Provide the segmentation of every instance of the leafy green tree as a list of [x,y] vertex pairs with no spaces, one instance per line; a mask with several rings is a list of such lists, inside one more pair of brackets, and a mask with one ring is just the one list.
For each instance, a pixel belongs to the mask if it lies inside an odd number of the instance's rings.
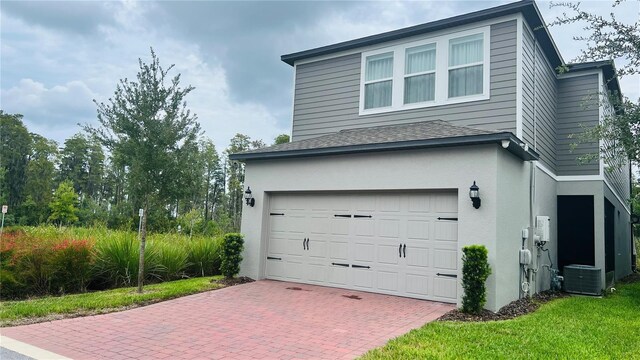
[[274,145],[282,144],[290,142],[290,136],[287,134],[279,134],[274,140]]
[[8,114],[0,110],[0,166],[3,170],[2,175],[2,182],[0,185],[0,198],[4,199],[10,207],[15,208],[22,204],[26,196],[25,194],[26,176],[28,160],[31,150],[31,137],[28,132],[22,121],[22,115],[18,114]]
[[203,159],[204,173],[203,179],[205,186],[204,221],[206,222],[210,219],[210,215],[214,214],[216,207],[220,202],[224,187],[224,170],[221,165],[220,157],[213,143],[210,139],[207,139],[202,142],[200,151]]
[[67,180],[62,182],[56,190],[53,196],[53,199],[49,206],[51,210],[51,214],[49,220],[54,222],[58,222],[60,227],[64,224],[70,224],[76,222],[78,219],[77,214],[78,195],[75,193],[73,185],[70,181]]
[[139,58],[139,70],[136,80],[121,79],[112,98],[106,103],[96,102],[100,127],[84,127],[88,132],[96,137],[112,154],[117,164],[127,169],[128,193],[144,210],[141,233],[139,257],[138,292],[142,292],[144,273],[144,253],[147,231],[147,219],[150,203],[155,200],[170,200],[176,189],[181,185],[183,149],[193,148],[200,134],[200,127],[195,116],[187,108],[185,97],[194,89],[191,85],[184,88],[180,87],[180,74],[176,75],[166,84],[172,65],[164,69],[152,48],[151,51],[151,63],[145,63]]
[[104,166],[105,156],[101,146],[98,140],[94,138],[88,138],[83,134],[76,134],[64,142],[64,146],[60,153],[60,166],[59,175],[60,181],[69,180],[73,182],[76,191],[82,198],[87,197],[97,200],[99,199],[104,175]]
[[27,223],[31,225],[36,225],[47,220],[49,211],[48,206],[52,199],[52,194],[55,187],[54,183],[55,173],[55,160],[57,153],[57,143],[42,136],[37,134],[31,133],[32,145],[32,150],[28,160],[28,164],[26,174],[26,184],[25,191],[27,198],[23,204],[22,209],[23,217],[27,218]]
[[[625,1],[621,0],[613,0],[612,5],[612,12],[608,14],[591,13],[583,9],[580,3],[563,2],[550,4],[554,7],[563,7],[565,11],[548,25],[553,26],[559,26],[576,23],[584,25],[584,31],[573,39],[585,44],[580,55],[574,61],[591,61],[615,59],[622,60],[622,66],[616,69],[616,75],[620,77],[640,74],[640,19],[632,23],[625,23],[616,17],[613,10]],[[636,164],[640,164],[640,98],[636,101],[627,98],[619,94],[605,93],[604,95],[617,111],[608,113],[600,124],[593,128],[587,129],[584,134],[578,137],[578,143],[594,142],[603,139],[599,155],[611,169],[618,169],[626,165],[628,160]],[[568,67],[560,67],[561,72],[567,71]],[[588,157],[582,160],[593,160]]]
[[[241,216],[243,195],[244,191],[243,187],[244,181],[244,165],[242,162],[234,161],[229,161],[227,165],[227,174],[228,188],[227,186],[228,204],[227,208],[235,230],[239,230]],[[236,134],[230,141],[228,148],[224,151],[227,158],[231,154],[237,153],[249,150],[251,149],[251,140],[249,136],[241,134]]]

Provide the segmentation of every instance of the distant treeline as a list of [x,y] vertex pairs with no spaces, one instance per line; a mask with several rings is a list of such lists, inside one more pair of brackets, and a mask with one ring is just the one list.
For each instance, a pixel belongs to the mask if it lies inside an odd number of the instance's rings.
[[[60,144],[39,134],[29,132],[20,114],[8,114],[0,110],[0,203],[10,207],[5,217],[5,225],[27,225],[34,226],[46,223],[53,223],[57,225],[104,226],[114,229],[138,229],[138,210],[141,206],[141,200],[134,197],[133,182],[128,181],[128,169],[125,161],[114,157],[106,151],[97,139],[85,132],[77,133]],[[180,172],[180,185],[168,190],[170,193],[151,200],[148,212],[148,230],[155,232],[181,231],[214,235],[239,231],[244,187],[244,167],[242,163],[227,160],[229,154],[267,146],[262,140],[253,140],[248,136],[239,133],[230,140],[230,145],[220,154],[211,140],[201,135],[197,146],[190,150]],[[288,135],[281,135],[276,138],[277,143],[290,141]],[[60,211],[63,215],[71,212],[72,216],[60,216]]]

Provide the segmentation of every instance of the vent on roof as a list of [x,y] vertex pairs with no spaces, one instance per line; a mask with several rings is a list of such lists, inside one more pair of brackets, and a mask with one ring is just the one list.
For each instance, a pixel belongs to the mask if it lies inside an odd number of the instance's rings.
[[601,281],[601,269],[593,266],[572,264],[564,267],[564,283],[566,292],[573,293],[591,295],[601,295],[602,288]]

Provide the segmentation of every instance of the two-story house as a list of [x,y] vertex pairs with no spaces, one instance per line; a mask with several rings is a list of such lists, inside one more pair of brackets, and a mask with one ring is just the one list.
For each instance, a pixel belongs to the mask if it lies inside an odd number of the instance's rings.
[[630,169],[607,171],[601,161],[582,164],[577,157],[599,151],[599,143],[571,146],[576,140],[571,138],[613,111],[602,94],[605,90],[620,91],[612,62],[569,64],[569,71],[561,74],[556,70],[564,62],[533,1],[521,1],[468,14],[282,56],[282,60],[294,69],[292,142],[230,156],[246,164],[245,185],[250,187],[250,197],[243,211],[242,230],[246,238],[242,274],[258,279],[273,279],[456,303],[461,299],[462,246],[481,243],[488,248],[492,274],[487,282],[488,296],[487,309],[494,310],[528,293],[549,289],[553,270],[572,264],[592,265],[601,270],[601,285],[631,273]]

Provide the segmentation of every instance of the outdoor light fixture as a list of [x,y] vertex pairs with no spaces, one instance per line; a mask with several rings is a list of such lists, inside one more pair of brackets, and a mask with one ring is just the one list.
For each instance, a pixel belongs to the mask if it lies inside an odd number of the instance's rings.
[[481,200],[479,196],[479,187],[477,186],[475,180],[470,188],[469,195],[473,204],[473,207],[477,209],[481,206]]
[[246,202],[246,205],[248,205],[252,207],[255,205],[255,200],[252,195],[252,193],[249,186],[246,190],[244,193],[244,198]]

